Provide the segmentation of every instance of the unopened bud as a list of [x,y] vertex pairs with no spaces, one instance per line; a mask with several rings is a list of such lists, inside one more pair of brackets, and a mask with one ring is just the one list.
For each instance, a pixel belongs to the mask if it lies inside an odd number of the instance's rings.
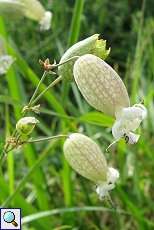
[[[104,40],[101,38],[100,38],[99,34],[95,34],[83,40],[78,42],[69,48],[63,55],[60,61],[60,63],[63,63],[69,59],[75,56],[80,56],[86,54],[93,54],[103,59],[104,60],[108,56],[110,52],[110,47],[108,50],[106,47],[106,40]],[[58,74],[62,76],[64,79],[68,79],[72,80],[73,78],[73,66],[76,60],[76,59],[73,60],[63,65],[59,66],[58,70]]]
[[39,124],[39,121],[34,117],[25,117],[21,118],[17,123],[16,126],[16,130],[20,133],[26,135],[32,134],[31,133],[35,127],[38,122]]

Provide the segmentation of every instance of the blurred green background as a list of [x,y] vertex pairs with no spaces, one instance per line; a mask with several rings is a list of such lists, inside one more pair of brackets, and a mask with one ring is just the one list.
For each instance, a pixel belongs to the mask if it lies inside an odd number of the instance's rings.
[[[154,2],[150,0],[119,0],[115,1],[99,0],[79,0],[73,1],[67,0],[40,1],[46,9],[51,10],[53,14],[51,30],[40,33],[38,23],[27,18],[15,19],[11,17],[0,17],[0,36],[4,39],[7,52],[17,59],[5,76],[0,76],[0,145],[1,151],[6,136],[13,131],[16,121],[21,117],[21,108],[27,103],[43,73],[38,60],[48,58],[59,61],[65,50],[74,43],[96,33],[101,33],[107,41],[107,46],[111,48],[111,52],[106,61],[117,71],[126,84],[132,103],[138,103],[144,99],[145,105],[148,109],[148,117],[139,131],[142,135],[137,145],[130,146],[121,141],[106,154],[109,164],[113,165],[120,170],[120,180],[115,189],[111,192],[111,196],[117,208],[129,213],[115,213],[108,203],[99,200],[96,194],[94,185],[71,170],[64,158],[62,149],[63,141],[59,140],[44,143],[23,145],[25,146],[9,153],[0,175],[0,203],[5,207],[21,207],[24,218],[23,230],[29,229],[56,230],[61,229],[86,230],[101,229],[133,230],[154,229],[154,155],[153,151],[154,139],[154,106],[153,102],[154,90]],[[47,136],[63,133],[80,131],[96,140],[104,151],[112,139],[111,131],[112,120],[90,107],[80,94],[74,83],[68,83],[67,87],[62,82],[50,91],[40,100],[42,111],[39,117],[40,123],[33,134],[34,137]],[[55,78],[49,75],[45,82],[46,86]]]

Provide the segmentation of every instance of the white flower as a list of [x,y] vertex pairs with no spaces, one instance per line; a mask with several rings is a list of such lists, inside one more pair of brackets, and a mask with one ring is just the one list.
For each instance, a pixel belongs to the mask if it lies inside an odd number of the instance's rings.
[[108,191],[112,190],[115,186],[116,181],[119,177],[119,173],[116,169],[108,167],[107,164],[105,157],[102,152],[100,148],[93,140],[86,136],[82,134],[76,133],[72,134],[71,134],[64,144],[64,155],[68,162],[74,170],[84,177],[94,182],[97,186],[97,187],[96,191],[100,198],[102,198],[108,195]]
[[46,11],[44,14],[44,15],[40,21],[39,24],[40,22],[40,30],[49,30],[51,25],[52,13],[50,11]]
[[138,141],[139,137],[141,136],[133,133],[140,125],[140,124],[142,121],[147,115],[147,111],[145,107],[141,104],[135,104],[134,106],[126,108],[124,108],[117,112],[116,116],[116,120],[112,128],[112,133],[115,139],[117,140],[123,137],[124,137],[127,143],[132,144],[134,144]]
[[115,184],[118,178],[119,178],[119,174],[118,170],[115,169],[111,167],[109,167],[108,170],[107,177],[107,181],[97,186],[96,191],[100,198],[101,199],[106,196],[108,195],[108,191],[109,191],[115,188]]
[[126,87],[123,82],[119,76],[106,62],[95,56],[90,54],[87,54],[82,56],[75,62],[73,71],[75,80],[78,87],[81,93],[90,105],[96,109],[108,115],[115,117],[116,120],[112,128],[112,133],[116,141],[123,137],[124,137],[127,143],[134,144],[139,140],[139,136],[133,133],[139,126],[142,121],[147,115],[147,111],[145,107],[141,104],[137,104],[131,107],[130,106],[130,102]]

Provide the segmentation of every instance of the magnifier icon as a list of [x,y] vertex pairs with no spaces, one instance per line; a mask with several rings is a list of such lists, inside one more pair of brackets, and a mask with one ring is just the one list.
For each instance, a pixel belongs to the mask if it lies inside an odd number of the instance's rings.
[[3,216],[3,220],[7,223],[10,223],[16,227],[18,226],[17,222],[15,220],[15,216],[13,212],[12,211],[8,211],[6,212],[5,212]]

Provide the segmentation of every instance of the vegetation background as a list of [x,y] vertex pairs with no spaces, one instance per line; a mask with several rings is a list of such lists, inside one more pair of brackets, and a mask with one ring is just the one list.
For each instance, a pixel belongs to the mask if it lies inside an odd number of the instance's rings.
[[[154,229],[154,157],[153,153],[154,137],[154,106],[153,102],[154,90],[154,4],[152,0],[135,1],[127,0],[108,1],[104,0],[62,0],[41,0],[42,4],[49,10],[53,11],[52,29],[46,32],[40,32],[38,24],[28,19],[17,20],[7,17],[0,17],[0,35],[4,38],[8,52],[15,57],[16,61],[5,76],[1,76],[0,81],[0,132],[1,150],[6,136],[11,133],[21,115],[21,109],[26,103],[32,94],[43,72],[37,60],[48,58],[59,61],[65,50],[74,43],[95,33],[101,33],[107,41],[107,45],[111,47],[111,52],[107,60],[118,72],[124,81],[128,89],[132,104],[139,102],[143,99],[148,110],[148,117],[139,131],[142,135],[138,143],[132,146],[128,146],[121,140],[106,156],[109,162],[120,170],[120,178],[118,186],[111,193],[112,198],[117,207],[129,213],[115,213],[107,203],[99,200],[91,183],[71,170],[64,158],[62,149],[63,141],[59,140],[43,143],[27,145],[9,153],[0,177],[0,203],[5,207],[21,207],[23,217],[23,230],[29,229],[56,230],[61,229],[86,230],[101,229],[133,230]],[[39,118],[40,123],[32,136],[49,136],[62,133],[82,131],[97,141],[104,151],[112,140],[111,131],[112,119],[92,109],[81,96],[74,83],[67,83],[67,87],[63,82],[43,96],[40,103],[42,108]],[[45,82],[46,86],[55,78],[49,75]]]

